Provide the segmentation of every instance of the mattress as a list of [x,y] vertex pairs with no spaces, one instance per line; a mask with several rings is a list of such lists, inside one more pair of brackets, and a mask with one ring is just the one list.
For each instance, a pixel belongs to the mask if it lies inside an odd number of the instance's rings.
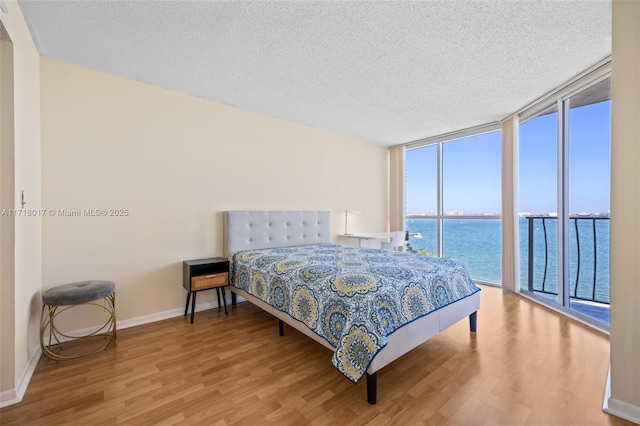
[[234,253],[231,259],[231,284],[301,323],[335,349],[331,363],[354,383],[361,378],[374,358],[388,343],[389,337],[411,323],[480,291],[461,262],[455,260],[430,257],[411,252],[400,252],[333,244],[311,244],[298,246],[245,250]]

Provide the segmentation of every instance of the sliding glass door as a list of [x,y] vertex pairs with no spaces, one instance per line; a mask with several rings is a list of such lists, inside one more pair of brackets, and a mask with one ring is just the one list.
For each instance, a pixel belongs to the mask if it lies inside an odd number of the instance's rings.
[[610,78],[602,78],[561,98],[520,125],[519,151],[520,189],[521,291],[553,302],[585,318],[605,325],[609,325],[609,225],[610,151]]
[[605,324],[609,324],[609,240],[611,121],[610,77],[567,99],[569,152],[568,157],[569,265],[569,308]]
[[522,290],[531,292],[556,302],[558,294],[558,247],[557,243],[558,181],[558,104],[554,104],[520,125],[519,134],[520,173],[519,182],[520,216],[519,220],[521,261],[520,280]]

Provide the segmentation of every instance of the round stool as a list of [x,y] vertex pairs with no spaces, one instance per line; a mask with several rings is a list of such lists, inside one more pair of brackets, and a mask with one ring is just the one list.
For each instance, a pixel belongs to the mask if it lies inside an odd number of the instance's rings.
[[[115,290],[115,284],[110,281],[92,280],[72,283],[54,287],[45,291],[42,295],[43,306],[41,315],[40,342],[43,355],[57,361],[75,359],[87,356],[102,350],[106,350],[116,339]],[[58,330],[54,321],[57,316],[78,305],[86,305],[95,306],[107,312],[109,316],[104,325],[89,334],[78,336],[70,336]],[[103,337],[105,342],[97,347],[93,347],[89,350],[66,356],[60,354],[64,343],[75,341]],[[45,346],[45,329],[49,329],[49,343]],[[104,298],[104,304],[96,301]],[[52,346],[52,338],[56,342]]]

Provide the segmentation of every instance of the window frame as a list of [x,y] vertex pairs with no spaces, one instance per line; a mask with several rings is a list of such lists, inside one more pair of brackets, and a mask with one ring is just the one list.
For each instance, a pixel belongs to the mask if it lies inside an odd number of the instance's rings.
[[[458,140],[486,134],[494,132],[502,132],[502,128],[500,122],[495,122],[484,125],[466,129],[416,141],[406,145],[407,151],[433,146],[437,146],[437,192],[436,215],[428,216],[427,220],[436,220],[437,252],[437,257],[443,257],[444,251],[444,220],[451,219],[493,220],[498,219],[502,222],[502,213],[490,215],[448,215],[443,211],[444,203],[443,185],[444,181],[443,152],[443,145]],[[492,282],[476,279],[473,280],[479,283],[494,286],[502,286],[501,282]],[[408,215],[405,212],[405,224]],[[502,155],[502,145],[500,149],[501,157]]]
[[557,112],[557,157],[557,254],[558,274],[557,278],[558,294],[556,301],[552,301],[537,294],[529,292],[520,285],[516,291],[545,305],[556,309],[596,328],[608,332],[609,326],[596,320],[571,309],[570,287],[571,283],[570,270],[570,236],[569,171],[570,153],[569,116],[571,108],[571,98],[611,77],[611,62],[609,57],[559,88],[551,94],[523,109],[516,114],[520,117],[519,126],[537,117],[555,105]]

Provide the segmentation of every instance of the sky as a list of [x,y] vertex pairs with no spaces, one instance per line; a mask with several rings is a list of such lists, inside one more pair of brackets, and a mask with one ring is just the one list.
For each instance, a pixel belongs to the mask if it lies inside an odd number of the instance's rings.
[[[465,214],[501,214],[501,132],[497,131],[443,143],[443,212],[461,211]],[[610,100],[577,108],[571,108],[569,116],[569,209],[571,213],[605,213],[609,212],[610,162]],[[557,112],[534,118],[522,124],[519,129],[520,173],[520,212],[546,213],[557,212]],[[406,168],[407,214],[428,213],[437,209],[437,147],[435,145],[406,151]]]

